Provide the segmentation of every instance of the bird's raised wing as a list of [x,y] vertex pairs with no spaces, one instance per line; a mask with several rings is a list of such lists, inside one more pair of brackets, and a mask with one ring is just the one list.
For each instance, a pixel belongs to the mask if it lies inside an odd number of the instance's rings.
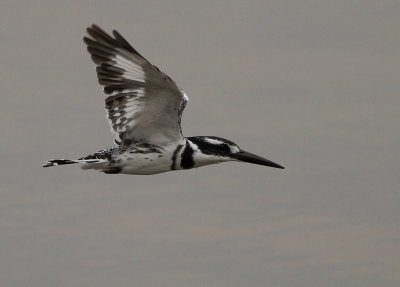
[[184,108],[187,102],[187,97],[174,81],[154,66],[136,51],[117,31],[113,31],[113,38],[96,25],[92,25],[87,31],[91,38],[83,37],[93,62],[98,65],[96,69],[99,83],[104,86],[103,91],[107,97],[105,102],[112,131],[115,135],[115,143],[124,146],[144,140],[149,142],[162,143],[182,139],[180,124],[180,119]]

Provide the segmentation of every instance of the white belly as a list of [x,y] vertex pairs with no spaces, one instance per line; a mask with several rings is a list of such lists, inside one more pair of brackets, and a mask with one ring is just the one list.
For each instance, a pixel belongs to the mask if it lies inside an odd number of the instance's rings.
[[81,168],[86,169],[93,169],[103,171],[106,173],[121,174],[148,175],[166,172],[176,169],[181,169],[180,162],[180,158],[183,148],[180,149],[180,153],[175,152],[178,146],[185,146],[180,142],[168,145],[164,145],[162,148],[154,149],[152,150],[146,147],[136,147],[120,150],[119,153],[113,154],[110,160],[106,160],[105,162],[84,164]]
[[148,159],[142,159],[137,159],[127,160],[122,166],[121,174],[146,175],[149,175],[171,171],[171,160],[166,158]]

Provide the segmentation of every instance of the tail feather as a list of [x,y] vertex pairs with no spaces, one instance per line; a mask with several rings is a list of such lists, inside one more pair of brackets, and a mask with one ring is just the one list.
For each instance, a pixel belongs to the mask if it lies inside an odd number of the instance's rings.
[[100,161],[98,160],[93,159],[91,160],[76,160],[58,159],[52,159],[47,161],[46,161],[43,166],[43,167],[47,167],[54,166],[71,164],[80,163],[96,163]]

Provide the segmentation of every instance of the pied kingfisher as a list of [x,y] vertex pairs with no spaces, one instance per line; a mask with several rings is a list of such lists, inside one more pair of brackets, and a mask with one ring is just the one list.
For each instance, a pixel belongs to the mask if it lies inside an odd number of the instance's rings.
[[99,83],[104,87],[103,91],[106,96],[105,103],[112,132],[115,136],[115,147],[103,150],[75,160],[53,159],[46,162],[44,167],[77,163],[81,163],[83,169],[94,169],[109,174],[128,174],[145,175],[192,168],[229,161],[239,161],[279,168],[283,167],[269,160],[242,150],[233,142],[219,137],[209,136],[183,137],[181,129],[181,117],[188,100],[187,96],[170,77],[163,73],[140,54],[114,29],[113,38],[95,24],[86,29],[90,37],[83,38],[93,61],[97,66],[96,70]]

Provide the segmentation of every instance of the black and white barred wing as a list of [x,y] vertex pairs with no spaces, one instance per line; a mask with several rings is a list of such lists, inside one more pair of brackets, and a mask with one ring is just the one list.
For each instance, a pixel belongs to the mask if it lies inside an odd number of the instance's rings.
[[156,143],[161,143],[182,138],[180,126],[180,118],[187,101],[187,97],[179,88],[173,80],[154,66],[136,51],[117,31],[113,31],[114,38],[95,25],[93,25],[86,30],[91,37],[83,37],[93,61],[98,65],[96,69],[99,83],[104,86],[103,92],[108,96],[105,101],[111,128],[115,136],[115,143],[119,145],[128,145],[133,142],[144,140]]

